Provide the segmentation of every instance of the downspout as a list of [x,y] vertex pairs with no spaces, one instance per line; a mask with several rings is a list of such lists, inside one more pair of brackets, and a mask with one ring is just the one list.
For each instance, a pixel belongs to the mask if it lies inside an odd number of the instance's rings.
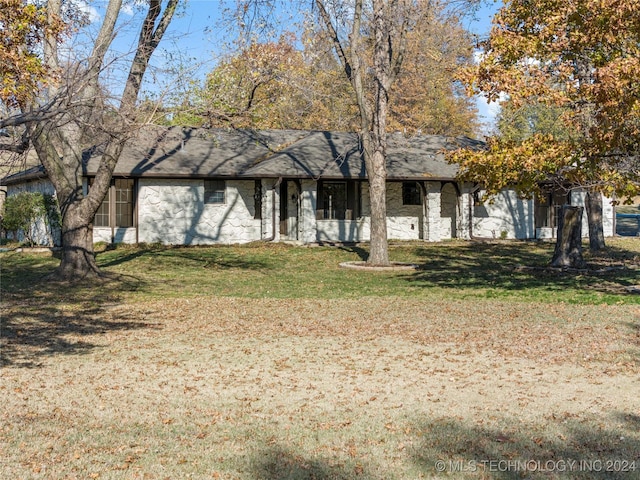
[[276,190],[280,185],[283,179],[282,177],[279,177],[273,185],[271,190],[272,194],[272,232],[271,236],[262,240],[265,242],[271,242],[275,240],[276,234],[276,220],[277,222],[276,213]]

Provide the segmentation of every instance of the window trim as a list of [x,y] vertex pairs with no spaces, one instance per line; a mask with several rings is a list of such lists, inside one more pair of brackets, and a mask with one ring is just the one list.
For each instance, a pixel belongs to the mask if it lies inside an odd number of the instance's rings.
[[[205,179],[203,182],[204,192],[204,196],[203,198],[204,204],[218,205],[222,205],[226,204],[227,197],[226,190],[226,181],[219,179]],[[222,200],[211,199],[216,197],[220,192],[222,195]]]
[[[93,226],[97,228],[109,228],[113,229],[120,228],[137,228],[137,182],[135,178],[113,177],[104,199],[93,218]],[[129,225],[119,225],[117,221],[118,217],[122,218],[122,213],[118,214],[118,205],[127,205],[131,204],[131,209],[126,214]],[[130,201],[126,202],[118,201],[117,190],[128,190],[130,197]],[[126,189],[118,188],[116,183],[125,181],[130,185]],[[90,177],[88,184],[89,190],[93,184],[95,177]],[[99,225],[96,220],[99,216],[104,220],[106,217],[106,225],[101,221]],[[106,213],[104,211],[106,206]]]
[[421,191],[420,187],[417,182],[413,181],[402,181],[402,206],[418,206],[422,205]]
[[[335,220],[348,221],[355,220],[361,216],[361,183],[353,180],[319,180],[317,184],[317,193],[316,220]],[[339,215],[333,218],[329,215],[327,215],[324,206],[324,198],[325,184],[341,184],[345,185],[345,206],[344,211],[341,210]]]

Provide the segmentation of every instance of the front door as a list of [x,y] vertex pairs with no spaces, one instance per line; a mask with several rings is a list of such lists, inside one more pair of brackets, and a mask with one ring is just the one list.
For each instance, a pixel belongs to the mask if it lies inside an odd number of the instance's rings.
[[298,237],[299,201],[299,196],[300,188],[299,183],[292,181],[283,181],[280,186],[280,232],[281,238],[291,240],[297,240]]

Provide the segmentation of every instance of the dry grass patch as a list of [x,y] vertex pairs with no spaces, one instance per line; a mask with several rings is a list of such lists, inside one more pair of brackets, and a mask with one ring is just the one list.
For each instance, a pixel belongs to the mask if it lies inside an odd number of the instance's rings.
[[[520,478],[639,478],[640,462],[640,401],[637,394],[640,365],[639,307],[635,305],[576,305],[487,300],[375,297],[356,299],[257,299],[194,296],[95,306],[89,310],[57,305],[30,309],[18,304],[4,305],[12,334],[3,338],[5,361],[0,388],[3,394],[0,478],[229,478],[233,479],[330,478]],[[505,471],[484,462],[507,460],[554,462],[559,460],[622,461],[636,472]],[[445,472],[438,472],[440,460],[447,462]],[[453,472],[459,464],[467,471]]]

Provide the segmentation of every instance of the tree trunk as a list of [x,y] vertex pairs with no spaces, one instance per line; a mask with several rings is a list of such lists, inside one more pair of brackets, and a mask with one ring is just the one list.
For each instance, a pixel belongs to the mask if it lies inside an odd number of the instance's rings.
[[606,247],[605,242],[603,226],[603,212],[602,195],[598,192],[588,191],[585,200],[585,204],[587,216],[589,232],[589,247],[592,252],[598,251]]
[[371,222],[370,245],[370,254],[367,261],[372,265],[382,266],[389,265],[387,230],[386,207],[386,177],[385,158],[382,152],[376,150],[371,156],[367,170],[369,179],[370,191],[370,208]]
[[[162,14],[162,0],[149,0],[147,13],[142,25],[134,58],[129,70],[117,111],[107,107],[99,77],[104,68],[105,57],[115,36],[114,31],[121,10],[122,0],[108,0],[103,20],[88,60],[75,60],[83,66],[77,77],[70,76],[60,85],[53,83],[47,86],[47,93],[60,109],[56,116],[43,121],[34,121],[28,124],[31,140],[58,196],[62,217],[62,240],[63,250],[61,263],[53,276],[66,280],[75,280],[101,276],[93,255],[93,218],[109,188],[113,171],[135,124],[135,108],[141,84],[151,56],[158,45],[173,17],[179,0],[168,0]],[[103,152],[92,187],[87,195],[83,194],[82,162],[84,153],[100,145]],[[58,57],[57,38],[47,37],[44,44],[44,60],[54,72],[61,63]],[[52,0],[47,3],[48,14],[60,16],[62,5],[61,0]]]
[[62,280],[75,281],[102,276],[95,260],[93,246],[93,228],[92,221],[87,219],[82,216],[77,207],[70,206],[65,213],[62,224],[62,242],[63,248],[61,262],[59,266],[54,273],[55,277]]
[[557,239],[554,254],[551,263],[551,267],[562,267],[583,268],[585,265],[582,254],[582,217],[583,207],[564,205],[561,210],[557,232]]

